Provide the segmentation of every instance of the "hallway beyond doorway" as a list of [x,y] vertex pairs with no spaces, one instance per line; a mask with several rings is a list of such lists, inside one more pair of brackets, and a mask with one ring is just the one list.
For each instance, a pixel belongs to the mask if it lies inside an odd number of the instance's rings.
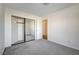
[[42,21],[42,28],[43,34],[42,35],[43,39],[46,39],[47,41],[48,37],[48,20],[46,19]]

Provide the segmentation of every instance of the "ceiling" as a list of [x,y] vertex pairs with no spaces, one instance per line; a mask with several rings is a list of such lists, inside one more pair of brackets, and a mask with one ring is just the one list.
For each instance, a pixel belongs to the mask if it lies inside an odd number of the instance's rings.
[[49,14],[62,9],[69,7],[75,4],[73,3],[6,3],[5,6],[9,8],[11,8],[22,11],[30,13],[38,16],[43,17]]

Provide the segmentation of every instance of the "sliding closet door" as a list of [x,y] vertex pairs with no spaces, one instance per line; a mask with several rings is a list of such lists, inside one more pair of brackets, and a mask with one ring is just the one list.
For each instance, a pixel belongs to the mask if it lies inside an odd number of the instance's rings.
[[12,38],[12,44],[16,44],[19,43],[24,42],[24,19],[22,18],[12,16],[12,21],[11,19],[12,23],[12,24],[11,28],[12,26],[12,32],[11,30],[12,36],[11,34]]
[[23,42],[24,40],[24,19],[22,18],[18,18],[18,24],[17,22],[18,26],[18,41]]
[[35,40],[35,21],[30,19],[26,19],[25,26],[26,39],[26,41]]
[[18,41],[18,24],[16,22],[19,20],[15,17],[11,17],[11,39],[12,37],[11,42],[13,44]]
[[33,20],[32,19],[30,23],[31,25],[31,35],[32,39],[35,39],[35,21]]

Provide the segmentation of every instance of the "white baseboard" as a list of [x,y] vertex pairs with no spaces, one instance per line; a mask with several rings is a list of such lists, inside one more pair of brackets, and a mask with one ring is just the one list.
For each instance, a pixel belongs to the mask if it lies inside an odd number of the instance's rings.
[[51,40],[47,40],[49,41],[62,45],[73,49],[78,50],[79,50],[79,49],[75,48],[76,47],[69,46],[69,45],[58,42],[53,41]]

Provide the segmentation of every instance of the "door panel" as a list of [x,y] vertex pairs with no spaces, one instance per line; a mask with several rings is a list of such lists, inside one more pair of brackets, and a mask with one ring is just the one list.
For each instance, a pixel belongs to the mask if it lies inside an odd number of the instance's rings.
[[11,24],[11,29],[12,29],[11,33],[12,41],[11,39],[12,44],[18,41],[18,24],[16,22],[19,20],[17,18],[13,17],[12,16],[11,22],[12,26]]
[[24,26],[23,22],[24,24],[24,19],[22,18],[12,16],[12,21],[11,19],[12,24],[11,29],[12,27],[12,32],[11,30],[12,36],[12,44],[15,44],[20,43],[24,41]]
[[21,22],[19,23],[18,24],[18,40],[24,40],[24,19],[20,18],[18,18],[18,22]]
[[26,19],[26,23],[25,21],[26,25],[25,23],[26,29],[26,41],[34,40],[35,38],[35,25],[34,20]]

